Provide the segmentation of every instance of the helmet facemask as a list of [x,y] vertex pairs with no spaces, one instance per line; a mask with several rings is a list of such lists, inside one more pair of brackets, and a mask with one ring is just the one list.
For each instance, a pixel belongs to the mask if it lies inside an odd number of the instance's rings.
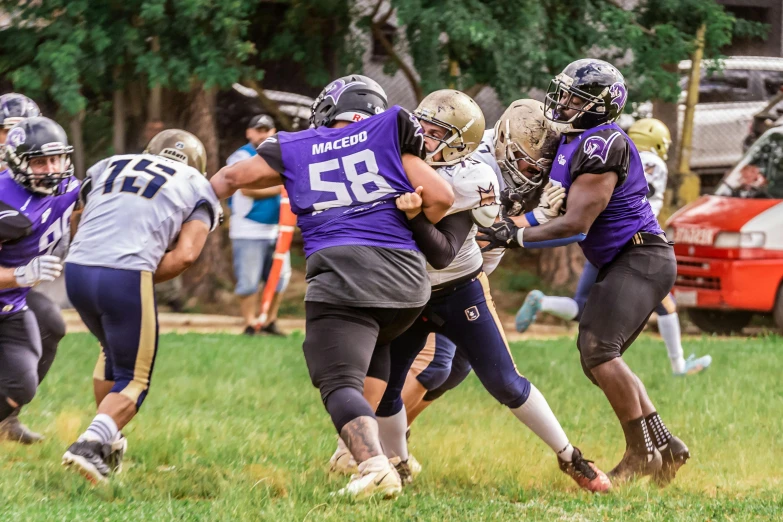
[[[458,162],[465,156],[470,154],[464,141],[463,134],[466,131],[476,122],[473,118],[462,129],[433,117],[428,109],[417,109],[413,114],[421,121],[426,122],[444,129],[445,133],[444,138],[439,138],[426,133],[424,135],[425,138],[438,142],[439,144],[435,150],[431,152],[427,152],[425,161],[429,164],[435,166],[451,165]],[[433,158],[440,152],[442,152],[443,161],[435,161]]]
[[[71,155],[74,147],[64,145],[60,143],[45,144],[40,150],[17,154],[13,147],[7,148],[5,157],[15,181],[30,191],[42,195],[59,195],[58,190],[64,180],[74,176],[74,167],[71,160]],[[47,157],[58,156],[60,168],[54,172],[36,173],[31,165],[32,159]]]
[[[605,97],[608,92],[608,88],[598,96],[593,95],[573,86],[573,78],[561,73],[552,80],[547,91],[545,113],[546,118],[555,122],[570,125],[564,132],[582,131],[591,126],[582,124],[583,116],[588,115],[596,117],[604,117],[606,114]],[[562,113],[563,109],[577,111],[571,118],[565,119]],[[584,104],[576,107],[573,103],[574,96],[584,100]]]

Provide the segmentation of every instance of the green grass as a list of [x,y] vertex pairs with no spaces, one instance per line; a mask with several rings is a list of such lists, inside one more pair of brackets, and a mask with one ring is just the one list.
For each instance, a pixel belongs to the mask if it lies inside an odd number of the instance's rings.
[[[335,441],[333,429],[308,376],[301,350],[301,334],[283,340],[222,335],[163,335],[151,392],[141,412],[125,431],[130,443],[126,471],[105,488],[92,488],[79,476],[60,467],[60,458],[67,445],[82,432],[94,413],[90,379],[98,345],[89,335],[67,335],[51,372],[33,403],[23,411],[23,420],[48,436],[45,443],[29,448],[0,443],[0,521],[109,520],[300,520],[565,520],[576,521],[611,520],[780,520],[783,516],[783,476],[781,464],[783,340],[776,337],[751,339],[687,340],[685,349],[714,355],[714,367],[704,375],[674,380],[661,341],[643,336],[626,357],[640,375],[670,429],[688,443],[694,456],[671,487],[663,491],[643,481],[601,497],[580,492],[558,469],[552,452],[484,391],[474,376],[434,405],[415,425],[410,449],[425,467],[422,476],[395,502],[371,501],[359,504],[328,495],[346,482],[325,472]],[[516,343],[512,348],[519,368],[543,391],[573,442],[606,470],[618,461],[623,449],[622,434],[604,397],[582,376],[573,339]]]

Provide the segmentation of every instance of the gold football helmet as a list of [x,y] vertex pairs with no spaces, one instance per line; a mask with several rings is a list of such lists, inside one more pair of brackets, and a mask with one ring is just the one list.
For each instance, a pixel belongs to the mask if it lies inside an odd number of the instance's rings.
[[178,129],[167,129],[156,134],[149,142],[144,151],[146,153],[160,156],[189,165],[202,173],[206,175],[207,158],[205,148],[201,141],[193,134],[184,130]]
[[668,159],[668,151],[672,141],[670,132],[667,126],[660,120],[653,118],[645,118],[634,122],[629,129],[627,134],[639,151],[651,151],[658,155],[664,161]]
[[[439,139],[428,135],[428,138],[441,142],[436,150],[427,154],[427,163],[434,166],[453,165],[474,151],[480,144],[485,128],[485,121],[483,113],[480,108],[471,97],[459,91],[450,89],[446,89],[433,92],[424,98],[413,113],[420,120],[443,128],[447,131],[443,139]],[[432,159],[438,152],[442,152],[443,160],[437,162]]]
[[[563,126],[545,118],[543,103],[532,99],[520,99],[511,104],[496,123],[494,140],[495,156],[507,187],[522,194],[536,189],[546,182],[558,145]],[[529,164],[524,172],[517,167],[520,159]]]

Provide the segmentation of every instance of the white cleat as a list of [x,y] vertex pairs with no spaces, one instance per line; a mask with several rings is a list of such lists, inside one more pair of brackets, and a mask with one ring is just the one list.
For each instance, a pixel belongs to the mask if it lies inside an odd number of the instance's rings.
[[378,455],[367,460],[358,465],[358,474],[354,474],[347,485],[336,493],[340,496],[350,496],[357,499],[362,499],[377,495],[387,499],[396,497],[402,492],[402,484],[398,473],[385,455]]
[[409,454],[409,459],[408,457],[407,463],[411,473],[413,479],[414,478],[419,475],[422,471],[422,466],[413,455]]
[[111,442],[111,452],[107,459],[107,463],[112,470],[112,473],[117,474],[122,472],[123,468],[123,462],[124,454],[126,453],[128,445],[127,438],[118,431],[118,438]]
[[351,475],[358,472],[357,464],[350,451],[341,444],[338,447],[332,456],[329,461],[329,472],[344,475]]

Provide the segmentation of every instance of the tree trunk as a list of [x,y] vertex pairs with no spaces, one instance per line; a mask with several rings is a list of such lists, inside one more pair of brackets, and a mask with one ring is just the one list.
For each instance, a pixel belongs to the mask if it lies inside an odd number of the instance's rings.
[[124,154],[126,142],[126,115],[124,99],[124,93],[122,89],[116,89],[113,94],[113,144],[114,154]]
[[[230,251],[226,228],[221,226],[209,236],[199,259],[182,277],[184,296],[202,305],[214,304],[219,307],[223,297],[227,297],[225,292],[221,293],[221,289],[230,289],[232,285],[231,277],[232,267]],[[192,99],[186,125],[186,129],[196,135],[204,144],[207,154],[207,170],[209,177],[219,170],[219,158],[218,141],[215,114],[216,93],[215,89],[207,90],[198,84],[192,93]]]
[[82,110],[71,118],[69,125],[71,144],[74,149],[72,156],[76,176],[80,179],[83,179],[85,174],[85,153],[82,129],[82,124],[86,113]]
[[539,260],[539,276],[544,285],[557,291],[572,293],[576,290],[576,285],[584,267],[585,259],[578,244],[573,244],[563,247],[542,250]]

